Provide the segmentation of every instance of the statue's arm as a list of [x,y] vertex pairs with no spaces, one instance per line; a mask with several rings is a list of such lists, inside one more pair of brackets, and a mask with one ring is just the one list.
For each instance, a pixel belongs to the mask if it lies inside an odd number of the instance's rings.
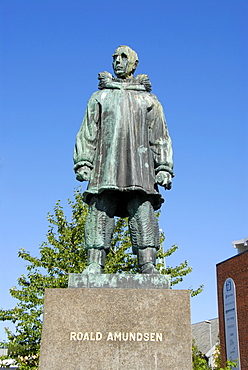
[[78,181],[89,181],[91,176],[91,172],[93,168],[94,161],[97,141],[98,132],[99,114],[99,104],[97,100],[92,97],[89,101],[87,107],[85,115],[81,126],[76,138],[76,143],[74,151],[74,170]]
[[155,175],[156,183],[166,188],[167,189],[171,189],[172,183],[172,178],[174,177],[173,168],[173,157],[172,144],[170,136],[168,130],[162,106],[156,98],[150,111],[150,147],[153,154]]

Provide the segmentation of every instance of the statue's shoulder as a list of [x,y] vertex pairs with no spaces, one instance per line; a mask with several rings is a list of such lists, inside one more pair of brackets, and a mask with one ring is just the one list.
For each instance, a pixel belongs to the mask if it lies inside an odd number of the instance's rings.
[[97,101],[101,100],[101,96],[103,91],[99,90],[98,90],[94,92],[93,92],[89,100],[89,102],[93,101]]
[[151,103],[155,104],[159,103],[159,101],[156,95],[150,92],[145,92],[144,95],[148,101],[153,102]]
[[147,97],[148,95],[150,99],[157,100],[158,102],[158,100],[157,96],[153,93],[149,92],[147,92]]
[[155,104],[161,105],[161,103],[156,95],[152,93],[149,93],[149,97],[154,103]]

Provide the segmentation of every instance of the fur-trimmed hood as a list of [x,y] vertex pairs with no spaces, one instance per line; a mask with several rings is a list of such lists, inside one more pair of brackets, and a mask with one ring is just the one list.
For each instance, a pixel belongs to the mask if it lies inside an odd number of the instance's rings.
[[119,89],[130,90],[145,91],[150,92],[152,89],[151,83],[147,74],[140,74],[135,77],[127,79],[124,79],[116,78],[108,72],[105,71],[98,74],[99,83],[98,87],[100,90],[105,89]]

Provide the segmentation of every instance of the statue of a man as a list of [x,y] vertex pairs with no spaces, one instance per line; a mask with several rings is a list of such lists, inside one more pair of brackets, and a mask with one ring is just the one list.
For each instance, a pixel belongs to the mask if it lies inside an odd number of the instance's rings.
[[106,71],[99,74],[99,91],[93,93],[88,103],[86,112],[79,132],[77,136],[74,157],[76,177],[78,181],[89,181],[88,187],[84,194],[84,200],[89,206],[89,211],[85,224],[85,246],[88,252],[88,266],[85,272],[102,273],[105,259],[110,247],[110,243],[114,227],[114,216],[128,217],[133,253],[137,255],[141,273],[158,273],[155,267],[156,263],[156,253],[159,248],[159,234],[158,221],[153,211],[161,207],[163,200],[158,190],[158,185],[170,190],[173,174],[172,147],[162,107],[155,95],[151,94],[151,84],[147,75],[138,75],[134,78],[134,72],[138,65],[138,54],[128,46],[118,46],[113,55],[113,67],[116,78]]

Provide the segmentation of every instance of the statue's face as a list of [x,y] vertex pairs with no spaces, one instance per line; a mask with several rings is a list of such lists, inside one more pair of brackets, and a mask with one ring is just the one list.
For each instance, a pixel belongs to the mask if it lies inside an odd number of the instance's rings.
[[137,62],[132,54],[131,49],[125,46],[120,46],[122,47],[117,48],[114,53],[113,56],[113,67],[115,75],[119,78],[123,79],[132,77],[135,70],[137,66]]

